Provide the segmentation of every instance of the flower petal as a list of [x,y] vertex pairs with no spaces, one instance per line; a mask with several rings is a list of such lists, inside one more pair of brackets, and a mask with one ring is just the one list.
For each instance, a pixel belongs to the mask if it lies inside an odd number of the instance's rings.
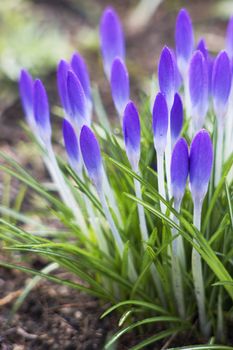
[[126,150],[127,155],[133,169],[137,170],[140,157],[140,121],[138,111],[135,105],[132,101],[129,101],[125,108],[123,120],[123,131]]
[[38,78],[34,83],[33,96],[33,108],[37,127],[39,136],[45,143],[46,145],[51,139],[51,130],[50,117],[48,99],[46,91],[43,84],[42,83]]
[[162,93],[158,93],[155,99],[154,106],[153,105],[152,123],[154,138],[154,144],[155,148],[158,153],[163,153],[165,150],[166,145],[167,141],[168,119],[168,110],[167,103],[165,97]]
[[186,141],[184,138],[180,138],[175,145],[173,151],[171,161],[171,169],[170,167],[171,175],[171,189],[173,197],[178,201],[181,201],[184,194],[186,184],[189,170],[189,161],[188,146]]
[[116,57],[112,65],[111,74],[111,87],[112,97],[116,108],[120,117],[122,118],[125,107],[129,100],[130,93],[129,80],[128,72],[126,67],[123,61],[118,57]]
[[100,39],[101,47],[103,62],[105,73],[110,81],[111,68],[113,62],[116,57],[120,57],[123,61],[125,58],[125,45],[124,36],[120,20],[117,14],[113,8],[109,7],[105,9],[102,15],[100,23]]
[[213,161],[213,148],[209,133],[203,129],[197,133],[193,139],[190,149],[190,182],[191,190],[194,201],[198,200],[202,201],[206,194],[211,173]]

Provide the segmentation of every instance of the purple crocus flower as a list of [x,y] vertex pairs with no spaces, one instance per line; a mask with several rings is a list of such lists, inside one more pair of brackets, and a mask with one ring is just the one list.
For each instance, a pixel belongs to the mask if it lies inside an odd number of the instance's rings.
[[64,60],[61,60],[58,65],[57,72],[57,85],[61,104],[64,110],[67,117],[70,117],[71,115],[71,110],[70,106],[68,93],[67,88],[67,78],[68,72],[71,68],[69,64],[69,63]]
[[168,105],[170,111],[171,108],[173,103],[176,86],[176,75],[174,58],[172,53],[169,48],[165,46],[162,51],[160,57],[160,59],[158,69],[158,75],[160,91],[166,96],[166,98]]
[[171,141],[172,149],[179,136],[182,129],[183,121],[183,107],[181,98],[179,94],[177,92],[174,97],[174,100],[170,115],[170,119],[171,137]]
[[190,148],[190,184],[192,195],[194,202],[202,202],[206,194],[211,173],[213,161],[213,148],[210,136],[206,130],[203,129],[197,133],[193,139]]
[[138,111],[135,105],[132,101],[129,101],[125,109],[123,119],[123,132],[126,151],[129,161],[134,171],[138,171],[138,165],[140,157],[140,121]]
[[226,112],[228,104],[228,99],[230,94],[232,77],[231,67],[229,57],[225,51],[221,51],[216,58],[213,66],[212,77],[212,93],[214,109],[217,117],[218,118],[222,119]]
[[124,36],[120,20],[117,14],[113,8],[109,7],[105,9],[102,15],[100,23],[100,41],[103,61],[104,69],[106,76],[110,81],[111,70],[112,64],[115,58],[116,57],[120,57],[123,61],[125,58],[125,45]]
[[171,165],[170,169],[171,173],[171,187],[172,195],[177,203],[180,203],[183,197],[187,180],[189,169],[189,161],[188,146],[186,141],[184,138],[180,138],[175,145],[173,151],[171,161]]
[[228,54],[230,59],[232,60],[233,56],[233,16],[232,16],[229,21],[228,23],[226,35],[226,51]]
[[67,90],[68,94],[71,113],[72,118],[77,124],[79,131],[81,130],[81,129],[84,124],[89,125],[90,121],[88,117],[88,110],[86,98],[81,84],[78,78],[74,72],[70,71],[68,71],[67,76]]
[[203,55],[206,60],[208,59],[208,52],[205,41],[202,37],[198,42],[197,47],[196,49],[201,51]]
[[167,140],[168,122],[168,109],[166,99],[164,95],[160,92],[156,96],[153,108],[152,119],[152,123],[154,138],[154,144],[156,151],[160,154],[164,152],[166,147]]
[[122,60],[118,57],[116,58],[115,58],[112,65],[111,74],[111,87],[112,97],[119,116],[122,117],[126,105],[129,100],[130,93],[129,80],[128,72],[126,66]]
[[176,52],[178,66],[181,73],[184,79],[184,77],[188,68],[189,62],[191,58],[193,50],[194,44],[194,38],[192,24],[191,19],[186,9],[181,9],[178,14],[176,22],[175,36]]
[[65,119],[63,121],[63,137],[66,150],[67,153],[70,166],[78,173],[80,172],[81,168],[82,168],[80,155],[78,141],[74,130],[71,124]]
[[200,50],[197,50],[193,55],[190,62],[189,73],[189,90],[191,105],[191,110],[193,127],[195,131],[199,130],[203,127],[204,121],[208,108],[209,101],[208,99],[209,95],[208,86],[208,65],[207,61]]
[[96,187],[97,191],[101,192],[102,190],[102,182],[103,178],[102,169],[102,160],[99,143],[98,142],[94,134],[90,128],[88,126],[84,125],[81,130],[80,137],[80,146],[83,160],[86,168],[91,179]]
[[71,68],[69,63],[64,60],[61,60],[58,65],[57,70],[57,86],[60,99],[61,103],[67,117],[70,117],[71,115],[70,103],[67,88],[67,78],[68,72]]
[[27,121],[29,125],[33,128],[35,124],[33,108],[33,80],[31,76],[28,72],[27,70],[22,70],[20,76],[19,82],[19,86],[21,101],[25,115]]
[[71,66],[74,72],[77,76],[82,86],[87,100],[89,111],[89,117],[91,117],[92,107],[91,87],[90,82],[89,74],[86,63],[82,57],[79,53],[74,53],[71,60]]
[[38,135],[43,142],[48,145],[51,141],[51,131],[50,116],[48,99],[46,91],[42,82],[38,79],[34,81],[33,96],[33,108]]

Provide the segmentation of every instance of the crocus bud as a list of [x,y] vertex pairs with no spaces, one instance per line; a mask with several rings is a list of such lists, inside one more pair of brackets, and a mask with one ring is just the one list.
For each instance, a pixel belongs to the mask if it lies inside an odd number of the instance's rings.
[[64,110],[67,117],[71,117],[71,112],[68,94],[67,87],[67,78],[68,72],[71,68],[69,64],[69,63],[64,60],[61,60],[58,65],[57,70],[57,86],[61,104]]
[[160,57],[160,59],[158,69],[158,75],[160,91],[165,95],[168,105],[170,111],[171,108],[173,103],[176,85],[176,78],[175,65],[173,55],[169,48],[165,46],[162,51]]
[[152,123],[154,138],[154,146],[156,150],[159,154],[162,154],[165,150],[167,141],[168,121],[168,110],[167,103],[165,97],[162,93],[158,93],[155,99],[152,116]]
[[124,112],[125,107],[129,100],[130,90],[129,83],[129,79],[128,72],[126,66],[122,60],[118,57],[116,58],[115,58],[112,65],[111,74],[111,91],[113,100],[119,116],[122,117]]
[[189,169],[189,161],[188,146],[186,141],[184,138],[180,138],[175,145],[173,151],[171,161],[171,165],[170,169],[171,175],[171,187],[172,195],[174,198],[178,203],[182,200],[184,193],[188,175]]
[[134,171],[137,171],[140,158],[140,122],[139,115],[137,109],[135,105],[132,101],[129,101],[125,108],[123,120],[123,132],[126,151],[129,161]]
[[74,130],[71,124],[65,119],[63,121],[63,137],[66,150],[67,153],[70,166],[79,174],[79,171],[80,173],[82,167],[81,162],[79,150],[79,147],[76,135]]
[[102,160],[99,143],[98,142],[94,134],[88,126],[84,125],[81,130],[80,137],[80,146],[83,160],[86,168],[90,177],[97,189],[97,191],[101,191],[102,189],[102,178],[103,180],[102,171]]
[[19,86],[21,101],[25,115],[27,121],[30,126],[33,127],[35,123],[34,117],[33,106],[33,80],[31,76],[26,70],[22,70],[20,76],[19,82]]
[[110,81],[111,70],[112,64],[115,58],[116,57],[120,57],[123,61],[125,58],[125,45],[124,36],[120,20],[116,12],[111,8],[109,7],[105,9],[102,15],[100,23],[100,40],[102,56],[103,60],[104,70],[107,77]]
[[179,136],[182,129],[183,121],[183,107],[181,98],[179,94],[177,92],[175,95],[173,104],[170,115],[170,119],[171,137],[171,141],[172,147],[173,147]]
[[206,60],[201,51],[197,50],[193,55],[190,62],[189,73],[189,90],[191,105],[191,110],[192,120],[193,126],[195,131],[199,130],[203,127],[204,121],[208,108],[209,101],[208,100],[209,93],[208,88],[208,65]]
[[197,45],[197,48],[196,49],[201,51],[203,55],[206,60],[208,59],[208,52],[205,41],[202,37],[202,39],[200,39]]
[[178,66],[181,73],[183,77],[185,76],[188,68],[189,62],[191,58],[193,50],[194,44],[194,39],[193,30],[192,26],[191,19],[188,13],[185,9],[181,9],[177,17],[176,24],[175,35],[176,53]]
[[77,124],[79,130],[82,130],[81,129],[84,124],[89,125],[90,121],[88,117],[88,111],[86,99],[82,86],[78,78],[72,71],[68,71],[67,76],[67,88],[68,94],[71,113],[72,118]]
[[226,52],[222,50],[218,55],[214,62],[212,74],[212,90],[213,104],[214,108],[217,118],[222,119],[226,112],[228,104],[229,95],[230,95],[232,75],[230,61],[228,56]]
[[87,101],[89,112],[89,118],[91,118],[92,108],[91,86],[90,83],[89,73],[85,62],[81,55],[77,53],[74,53],[71,60],[71,66],[74,72],[77,76],[83,88]]
[[209,181],[211,173],[213,160],[213,148],[209,133],[203,129],[197,133],[193,139],[190,148],[190,183],[191,191],[194,202],[197,201],[201,202],[204,198],[207,192],[208,186]]
[[233,58],[233,16],[232,16],[229,21],[228,23],[226,35],[226,51],[229,56],[230,60],[232,60]]
[[33,93],[33,107],[36,125],[36,126],[38,133],[39,138],[46,144],[49,144],[51,141],[51,131],[50,116],[48,100],[46,91],[43,84],[42,83],[39,79],[37,79],[34,84]]

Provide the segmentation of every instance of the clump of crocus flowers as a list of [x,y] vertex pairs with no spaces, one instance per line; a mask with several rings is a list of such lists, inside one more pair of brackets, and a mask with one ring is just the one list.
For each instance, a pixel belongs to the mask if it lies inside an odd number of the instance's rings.
[[[203,38],[195,45],[191,20],[187,11],[183,8],[178,14],[175,31],[175,50],[165,46],[162,50],[158,65],[158,74],[159,92],[153,91],[154,102],[151,108],[151,126],[157,162],[157,186],[161,199],[159,204],[162,215],[170,215],[165,202],[172,200],[175,211],[179,214],[188,179],[193,201],[193,223],[197,229],[201,231],[201,215],[203,201],[206,195],[214,161],[214,183],[216,188],[222,176],[223,163],[232,153],[233,121],[231,109],[233,97],[232,78],[233,38],[233,20],[230,21],[227,33],[226,50],[220,52],[215,59],[209,53]],[[124,250],[124,240],[118,227],[122,225],[121,215],[102,160],[100,145],[94,133],[92,119],[93,103],[91,85],[88,70],[84,60],[79,53],[75,53],[70,61],[60,60],[57,71],[57,82],[60,99],[64,111],[63,132],[64,142],[70,166],[80,179],[88,175],[98,196],[115,242],[118,253],[122,257]],[[130,83],[125,58],[125,44],[123,30],[119,19],[113,8],[107,8],[103,13],[100,24],[100,40],[104,71],[110,85],[113,100],[122,130],[125,149],[130,166],[136,174],[143,177],[139,165],[141,153],[141,141],[140,118],[136,104],[130,98]],[[69,188],[59,167],[52,147],[51,136],[52,132],[47,94],[41,80],[33,80],[28,71],[22,70],[20,78],[20,93],[27,122],[43,150],[44,159],[50,173],[64,202],[71,210],[78,225],[84,234],[88,235],[88,228],[78,204]],[[173,240],[171,250],[172,276],[178,312],[183,319],[186,315],[183,293],[183,272],[187,259],[182,238],[172,229]],[[193,247],[192,256],[192,271],[199,316],[200,327],[204,335],[210,335],[210,328],[205,309],[205,293],[201,257]],[[91,224],[95,229],[98,241],[104,251],[108,254],[108,248],[105,244],[103,236],[89,199],[84,194],[84,199]],[[150,235],[143,206],[138,202],[138,215],[142,240],[147,241]],[[215,158],[210,133],[205,129],[207,113],[213,108],[216,118],[216,127],[209,125],[211,134],[215,133],[216,143]],[[135,177],[134,182],[135,194],[138,199],[142,199],[141,183]],[[181,135],[185,119],[187,123],[187,133],[192,141],[190,147],[185,139]],[[136,271],[129,255],[130,278],[135,279]],[[161,293],[157,275],[157,271],[154,271],[156,284]],[[179,224],[175,215],[172,219]]]

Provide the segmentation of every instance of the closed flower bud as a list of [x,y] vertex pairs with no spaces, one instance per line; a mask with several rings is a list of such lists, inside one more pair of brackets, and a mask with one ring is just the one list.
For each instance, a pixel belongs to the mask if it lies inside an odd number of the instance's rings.
[[189,161],[188,146],[186,141],[184,138],[180,138],[175,145],[173,151],[171,161],[171,165],[170,169],[171,173],[171,188],[172,194],[174,198],[178,203],[182,200],[185,190],[189,169]]
[[78,78],[81,84],[85,94],[87,100],[88,108],[89,119],[91,118],[92,108],[91,86],[90,83],[89,73],[85,62],[81,55],[77,53],[74,53],[72,57],[71,62],[71,66],[74,72]]
[[197,50],[193,55],[190,62],[189,73],[189,91],[191,103],[191,109],[192,121],[195,131],[200,130],[203,126],[205,118],[208,108],[209,101],[208,99],[209,95],[208,86],[208,65],[206,60],[204,56],[200,50]]
[[218,55],[214,62],[212,74],[212,93],[214,109],[217,117],[218,118],[222,119],[226,112],[228,104],[229,95],[230,95],[232,75],[230,61],[228,56],[226,52],[222,50]]
[[190,17],[188,13],[185,9],[181,9],[177,17],[175,35],[176,53],[178,66],[181,73],[183,77],[184,77],[187,71],[189,63],[190,60],[192,55],[194,44],[194,38],[192,24]]
[[83,160],[86,168],[91,179],[99,192],[100,191],[102,190],[102,181],[103,177],[102,172],[102,160],[99,143],[98,142],[94,134],[90,128],[88,126],[84,125],[81,130],[80,137],[80,146]]
[[152,116],[152,123],[154,138],[154,144],[156,151],[160,154],[164,152],[166,147],[167,140],[168,122],[168,110],[167,103],[165,97],[162,93],[158,93],[155,99]]
[[122,117],[124,112],[125,107],[129,100],[130,94],[129,79],[128,72],[126,66],[122,60],[118,57],[116,57],[112,65],[111,74],[111,87],[112,97],[119,116]]
[[115,58],[120,57],[123,61],[125,58],[125,45],[124,36],[120,20],[116,12],[111,8],[109,7],[105,9],[102,15],[100,25],[100,40],[102,56],[103,60],[104,70],[107,77],[110,81],[111,70],[112,64]]
[[192,195],[194,202],[198,201],[201,202],[204,198],[207,192],[209,182],[212,168],[213,160],[213,148],[209,133],[203,129],[197,133],[194,138],[191,144],[190,149],[190,184]]
[[173,104],[170,115],[170,119],[171,137],[171,141],[172,147],[173,147],[179,136],[182,129],[183,121],[183,107],[181,98],[179,94],[177,92],[175,95]]
[[158,69],[158,75],[160,91],[165,95],[168,104],[169,110],[170,110],[173,103],[175,91],[176,89],[176,74],[174,58],[172,53],[169,49],[168,47],[164,47],[161,53]]
[[90,125],[90,121],[88,117],[88,110],[86,98],[81,84],[78,78],[73,71],[68,71],[67,76],[67,88],[72,119],[76,122],[79,129],[80,131],[82,127],[82,126],[86,124],[86,125]]
[[71,124],[65,119],[63,121],[63,137],[66,150],[67,153],[70,166],[78,173],[80,172],[82,165],[81,167],[81,162],[79,148],[78,141],[74,130]]
[[19,86],[21,101],[25,115],[27,121],[30,126],[33,127],[35,123],[34,117],[33,106],[33,80],[31,76],[26,70],[22,70],[20,76],[19,82]]
[[129,161],[134,171],[138,171],[138,165],[140,158],[140,122],[139,115],[137,109],[135,105],[131,100],[126,106],[124,113],[123,120],[123,131],[126,151]]
[[43,84],[42,83],[39,79],[37,79],[34,84],[33,95],[33,107],[36,125],[36,126],[38,133],[39,138],[46,144],[50,143],[51,141],[51,129],[50,116],[48,100],[46,91]]
[[69,63],[64,60],[61,60],[58,65],[57,72],[57,83],[58,91],[61,103],[67,117],[71,117],[71,112],[68,94],[67,87],[67,78],[68,72],[71,68],[69,64]]

